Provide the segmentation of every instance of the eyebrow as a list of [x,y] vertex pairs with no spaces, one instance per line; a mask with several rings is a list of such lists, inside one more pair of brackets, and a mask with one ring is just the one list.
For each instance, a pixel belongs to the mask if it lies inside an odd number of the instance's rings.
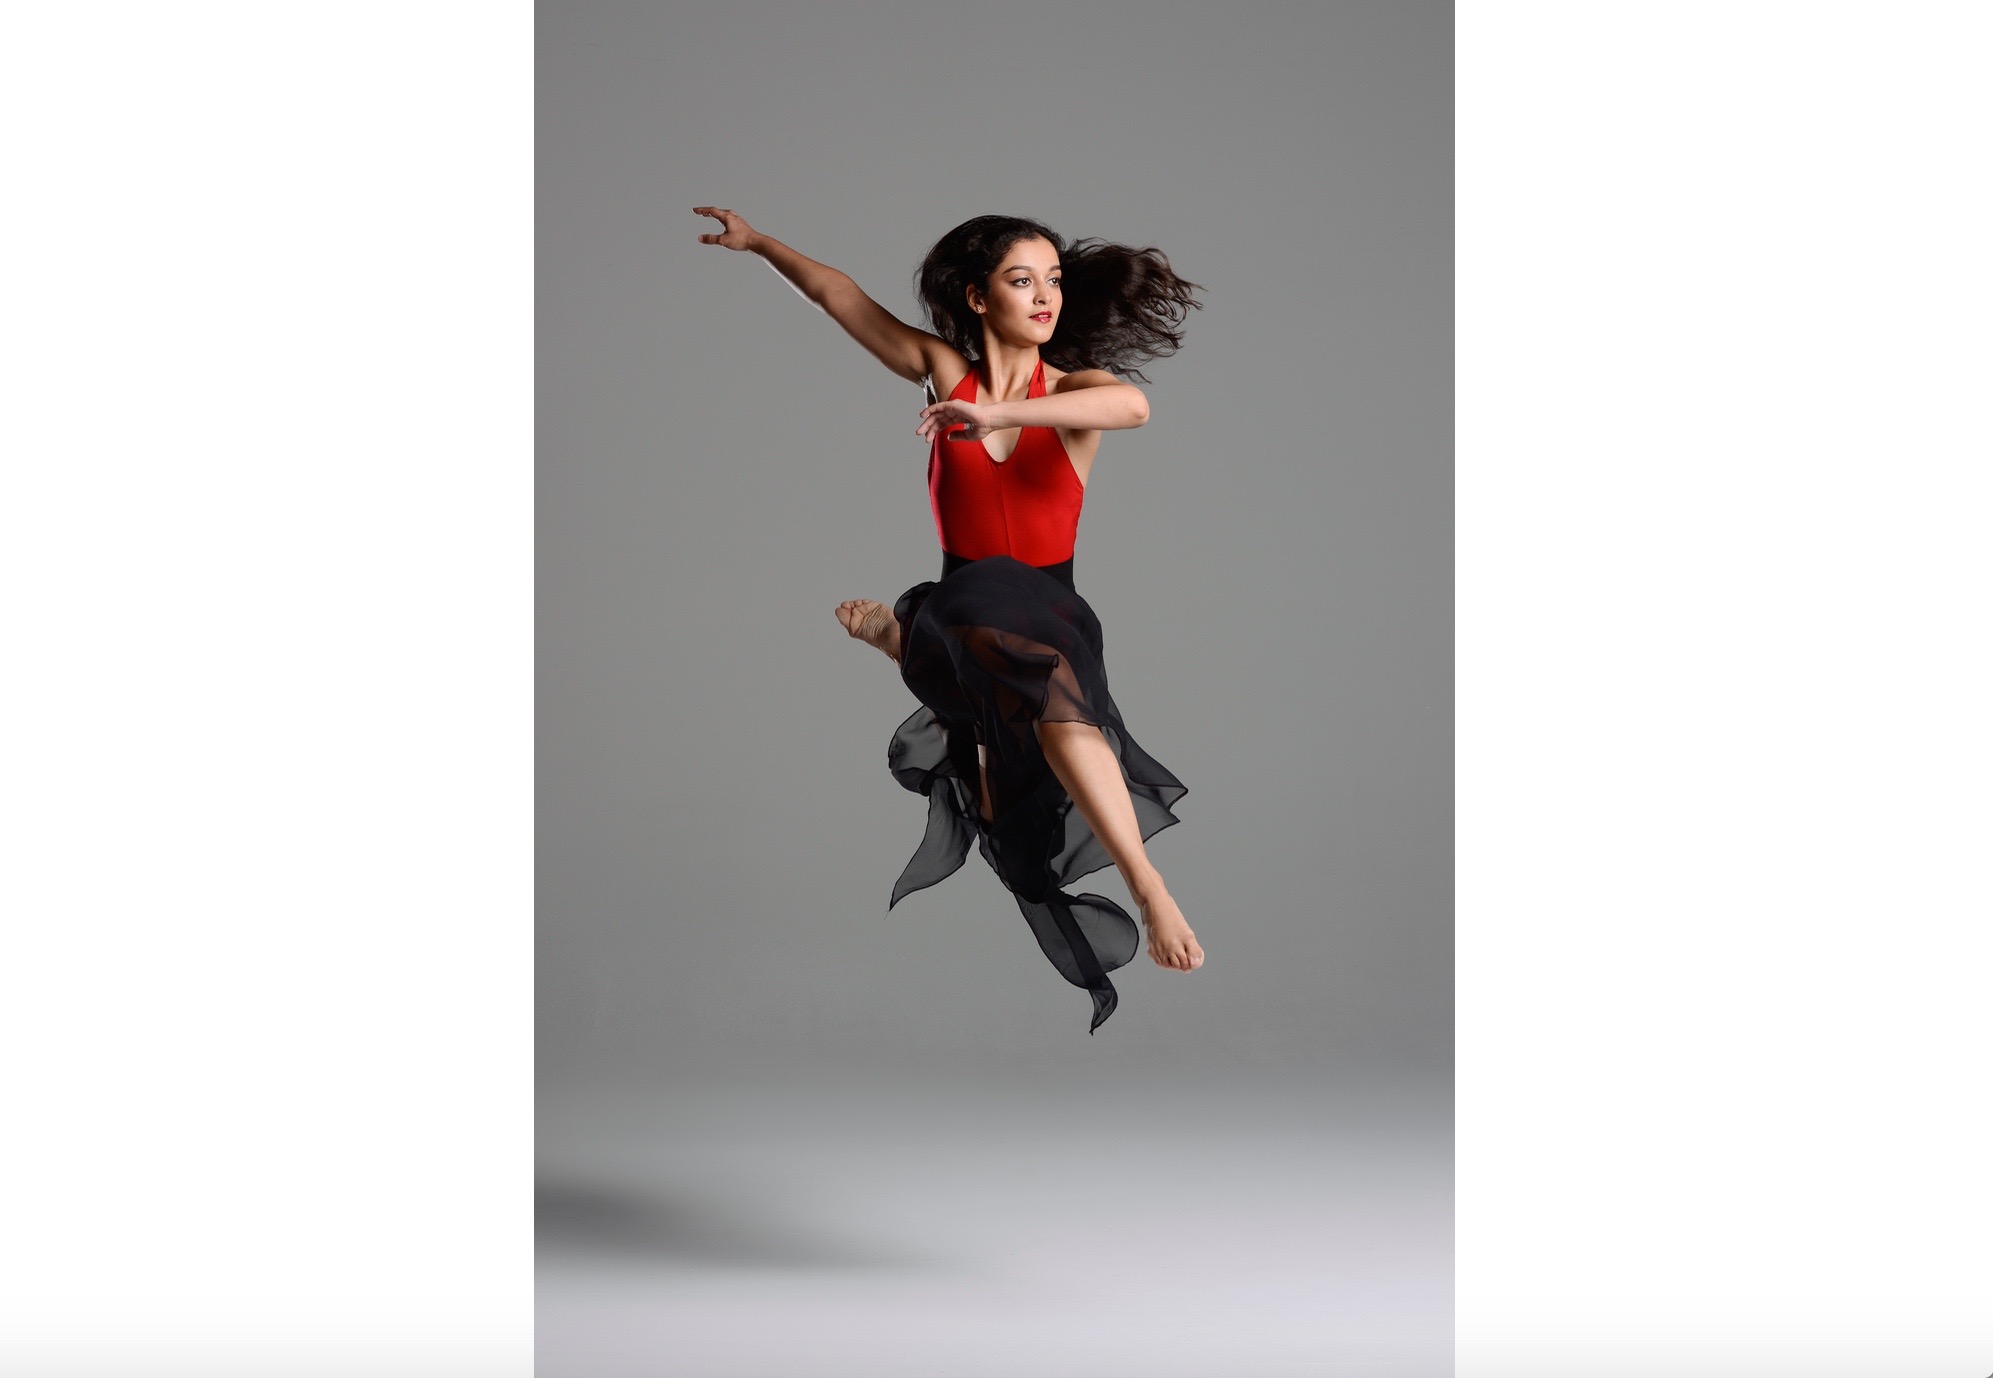
[[[1010,266],[997,271],[1005,274],[1016,272],[1028,272],[1032,271],[1029,265],[1018,264]],[[1045,271],[1049,272],[1062,272],[1062,265],[1055,264]]]

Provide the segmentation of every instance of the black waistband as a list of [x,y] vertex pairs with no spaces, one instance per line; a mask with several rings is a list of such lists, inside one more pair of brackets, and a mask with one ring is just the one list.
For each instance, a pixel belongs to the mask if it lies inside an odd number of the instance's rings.
[[[1032,567],[1052,576],[1067,587],[1076,591],[1074,580],[1074,559],[1069,557],[1066,561],[1051,565]],[[974,561],[944,550],[942,576],[944,578]]]

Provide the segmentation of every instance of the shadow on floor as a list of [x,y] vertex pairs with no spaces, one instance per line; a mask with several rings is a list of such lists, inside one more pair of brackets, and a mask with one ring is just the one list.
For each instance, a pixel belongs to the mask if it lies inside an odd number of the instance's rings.
[[880,1243],[834,1238],[829,1232],[783,1219],[776,1208],[725,1200],[711,1192],[679,1193],[542,1177],[536,1183],[536,1253],[543,1259],[585,1259],[598,1262],[667,1263],[696,1267],[845,1270],[931,1270],[947,1266],[943,1259]]

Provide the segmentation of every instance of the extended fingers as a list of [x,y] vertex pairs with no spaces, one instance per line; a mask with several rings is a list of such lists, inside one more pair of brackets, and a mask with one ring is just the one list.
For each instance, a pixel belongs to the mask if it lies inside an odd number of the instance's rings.
[[728,209],[711,206],[699,206],[694,208],[696,214],[708,216],[719,220],[725,228],[721,233],[699,234],[699,242],[703,244],[724,244],[725,234],[731,233],[734,228],[734,212]]

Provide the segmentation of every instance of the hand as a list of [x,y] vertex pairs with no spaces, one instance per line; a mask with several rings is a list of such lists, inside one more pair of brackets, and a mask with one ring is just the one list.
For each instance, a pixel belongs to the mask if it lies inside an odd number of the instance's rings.
[[732,210],[708,206],[695,207],[695,213],[719,219],[724,227],[723,232],[715,234],[700,234],[699,241],[705,244],[716,244],[739,251],[750,250],[757,234],[742,217]]
[[995,430],[1005,428],[993,425],[989,407],[951,398],[934,403],[921,410],[916,434],[925,439],[939,432],[954,440],[969,442],[982,440]]

